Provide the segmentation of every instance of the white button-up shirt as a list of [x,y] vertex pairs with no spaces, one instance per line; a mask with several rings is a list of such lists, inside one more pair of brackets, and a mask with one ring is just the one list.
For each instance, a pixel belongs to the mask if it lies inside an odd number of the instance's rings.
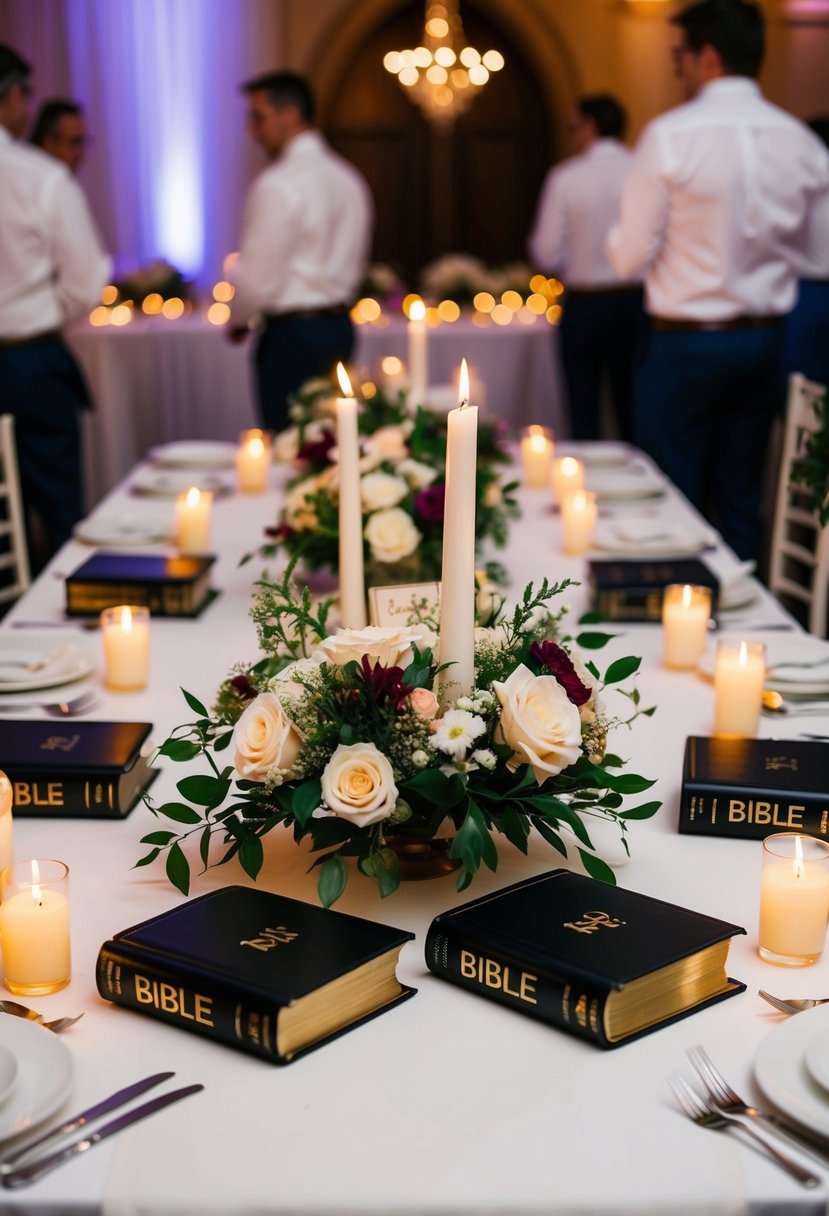
[[256,178],[248,194],[235,279],[236,293],[232,306],[232,324],[243,325],[257,312],[277,313],[351,303],[365,273],[372,235],[373,205],[368,185],[355,168],[331,149],[317,131],[309,130],[296,135],[283,150],[279,158]]
[[829,189],[829,151],[806,126],[763,98],[756,83],[748,78],[729,76],[710,81],[693,100],[653,120],[643,131],[623,193],[621,218],[608,239],[608,255],[620,275],[645,271],[647,311],[658,317],[708,321],[728,320],[741,315],[772,316],[788,313],[796,301],[797,274],[811,258],[807,246],[809,212]]
[[[546,271],[558,274],[570,288],[616,286],[624,280],[612,266],[606,254],[605,245],[609,230],[618,218],[623,185],[631,164],[632,154],[617,139],[599,138],[583,152],[552,168],[545,178],[527,248],[533,263]],[[624,276],[633,282],[636,276]]]
[[12,139],[8,131],[0,125],[0,338],[25,338],[53,330],[81,316],[98,301],[110,271],[110,260],[99,240],[84,193],[63,163],[38,149]]

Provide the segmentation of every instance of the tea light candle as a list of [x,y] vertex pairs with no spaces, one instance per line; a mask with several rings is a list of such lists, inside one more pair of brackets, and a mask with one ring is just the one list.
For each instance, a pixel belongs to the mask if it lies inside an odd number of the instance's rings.
[[521,457],[524,483],[529,488],[538,489],[546,486],[550,477],[554,448],[552,435],[548,428],[538,425],[532,425],[522,430],[521,443]]
[[212,493],[194,486],[177,496],[175,507],[175,528],[176,546],[182,554],[203,554],[209,552]]
[[12,993],[22,995],[39,995],[51,993],[65,987],[71,976],[70,932],[67,887],[68,869],[62,862],[34,860],[10,865],[0,875],[0,936],[5,972],[5,985]]
[[149,611],[146,607],[123,605],[104,609],[100,618],[104,655],[104,677],[107,688],[116,691],[135,691],[146,687],[149,673],[150,643]]
[[13,797],[13,790],[11,782],[5,773],[0,770],[0,872],[13,863],[13,819],[12,815]]
[[420,405],[424,403],[429,382],[428,367],[428,334],[425,319],[425,304],[420,300],[415,300],[410,306],[407,332],[408,342],[408,360],[410,380],[410,404]]
[[337,398],[336,407],[337,441],[339,469],[339,572],[341,626],[347,628],[363,628],[366,624],[362,507],[360,489],[359,448],[357,405],[348,376],[342,363],[337,363],[337,370],[342,396]]
[[763,862],[759,932],[759,953],[766,961],[784,965],[808,965],[816,961],[823,951],[829,912],[829,871],[826,864],[829,857],[829,846],[826,841],[793,833],[778,833],[763,840]]
[[695,668],[706,647],[711,610],[711,588],[701,586],[673,584],[664,589],[662,609],[663,635],[663,657],[665,666],[673,669],[686,670]]
[[561,499],[561,512],[564,552],[568,554],[582,554],[588,549],[597,523],[597,512],[596,495],[579,488]]
[[265,433],[257,428],[243,433],[240,446],[236,458],[237,479],[240,491],[250,493],[260,493],[265,490],[267,483],[267,476],[270,459],[270,452],[265,440]]
[[565,456],[552,461],[551,482],[554,497],[560,505],[566,496],[576,490],[585,489],[585,476],[584,465],[582,461],[570,456]]
[[444,521],[440,618],[440,662],[452,664],[441,674],[441,697],[444,707],[450,707],[458,697],[468,694],[474,684],[475,566],[475,526],[477,439],[477,408],[469,404],[468,378],[464,366],[459,391],[460,406],[448,413],[445,508]]
[[759,642],[749,642],[723,638],[718,642],[715,669],[715,713],[714,734],[754,736],[758,727],[765,674],[765,645]]

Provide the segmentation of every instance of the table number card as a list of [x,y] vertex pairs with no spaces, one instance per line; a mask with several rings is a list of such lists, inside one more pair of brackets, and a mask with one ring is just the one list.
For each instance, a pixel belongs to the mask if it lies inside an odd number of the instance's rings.
[[430,613],[440,605],[440,584],[436,582],[373,587],[369,588],[369,601],[370,623],[375,626],[386,627],[403,625],[407,624],[414,608]]

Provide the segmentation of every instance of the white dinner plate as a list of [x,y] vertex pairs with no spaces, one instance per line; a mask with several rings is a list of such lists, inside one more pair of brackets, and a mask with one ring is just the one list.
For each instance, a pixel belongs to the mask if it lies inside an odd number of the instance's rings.
[[[767,683],[783,693],[804,696],[829,694],[829,643],[808,635],[799,636],[788,632],[773,637],[767,633],[736,632],[736,626],[732,625],[732,633],[719,633],[719,639],[727,638],[762,641],[766,645]],[[702,674],[713,679],[715,666],[716,642],[712,643],[699,662],[698,668]],[[787,668],[782,664],[788,660],[797,663],[823,662],[817,667],[798,666]]]
[[74,1076],[74,1060],[68,1049],[58,1036],[32,1021],[7,1014],[0,1014],[0,1045],[12,1054],[16,1061],[18,1070],[16,1080],[0,1110],[0,1143],[34,1127],[46,1119],[60,1107],[70,1092]]
[[780,1112],[807,1129],[829,1139],[829,1093],[813,1078],[806,1064],[806,1054],[813,1039],[829,1027],[829,1006],[822,1006],[787,1018],[771,1030],[760,1045],[754,1063],[755,1079],[766,1097]]
[[80,522],[74,529],[75,538],[87,544],[113,548],[132,547],[164,543],[170,540],[173,531],[172,520],[142,518],[134,514],[129,516],[109,515],[94,516]]
[[236,445],[228,442],[200,440],[178,441],[151,448],[146,457],[154,464],[169,468],[186,469],[214,469],[233,468],[237,450]]
[[147,467],[140,470],[132,480],[130,487],[131,492],[137,495],[165,498],[172,498],[196,485],[200,490],[208,490],[217,495],[229,493],[230,487],[223,479],[214,472],[207,472],[196,470],[172,469],[161,471],[152,467]]
[[666,485],[663,478],[643,466],[631,465],[625,468],[587,467],[586,472],[586,486],[588,490],[595,492],[598,502],[646,499],[665,495]]
[[586,466],[616,467],[628,464],[635,454],[635,450],[625,443],[613,441],[594,441],[596,442],[575,443],[567,442],[557,446],[556,455],[570,455],[583,461]]
[[[0,631],[0,693],[13,693],[62,686],[89,675],[97,666],[97,649],[94,641],[75,631],[41,630],[24,631]],[[43,662],[37,670],[29,670],[26,665]]]
[[592,539],[593,547],[602,551],[626,556],[652,558],[680,557],[698,554],[712,543],[713,537],[710,532],[688,528],[682,529],[668,525],[661,528],[658,519],[642,521],[643,527],[633,527],[623,522],[600,522]]
[[807,1045],[804,1058],[807,1070],[813,1079],[824,1089],[829,1091],[829,1027],[811,1038]]
[[0,1105],[4,1102],[14,1086],[16,1082],[19,1070],[17,1059],[13,1052],[0,1044]]

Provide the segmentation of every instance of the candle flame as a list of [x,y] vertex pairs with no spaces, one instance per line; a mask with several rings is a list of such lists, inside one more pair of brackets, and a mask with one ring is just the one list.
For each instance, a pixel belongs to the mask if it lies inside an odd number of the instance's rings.
[[579,461],[573,457],[567,456],[562,458],[560,465],[560,472],[563,477],[573,477],[577,475],[579,470]]
[[247,445],[247,450],[251,457],[260,458],[264,455],[265,450],[265,446],[262,438],[257,436],[251,439]]
[[131,608],[130,606],[125,606],[121,608],[120,617],[120,626],[123,632],[131,632],[133,624],[133,620]]
[[584,490],[574,490],[570,497],[570,509],[575,513],[585,513],[587,505],[587,496]]
[[198,487],[194,486],[187,491],[186,500],[186,505],[190,508],[196,507],[201,497],[201,493]]
[[411,304],[409,310],[409,318],[413,321],[421,321],[425,318],[426,310],[425,303],[420,299],[416,299]]
[[748,660],[748,647],[746,641],[741,641],[738,657],[738,666],[741,668],[746,668]]
[[692,586],[687,584],[682,587],[681,605],[685,608],[690,608],[692,601]]
[[535,433],[530,435],[530,448],[535,452],[543,453],[545,450],[547,445],[547,441],[545,437],[542,433]]
[[804,861],[802,846],[800,836],[795,836],[794,842],[795,848],[795,856],[793,860],[793,871],[796,879],[800,879],[803,877]]
[[32,883],[32,898],[34,903],[42,904],[42,894],[40,886],[40,875],[38,861],[33,859],[31,863]]
[[353,397],[353,392],[350,380],[345,368],[342,362],[338,362],[336,368],[337,376],[340,386],[343,397]]
[[470,392],[469,385],[469,375],[467,361],[464,357],[461,362],[459,376],[459,405],[464,406],[469,405],[469,396]]

